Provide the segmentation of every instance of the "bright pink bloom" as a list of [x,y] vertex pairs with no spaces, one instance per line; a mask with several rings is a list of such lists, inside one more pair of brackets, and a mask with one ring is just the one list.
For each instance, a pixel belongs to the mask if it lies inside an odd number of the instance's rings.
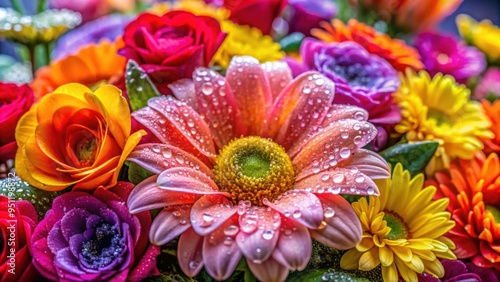
[[[373,179],[390,177],[387,163],[376,153],[361,149],[376,136],[376,128],[366,121],[368,113],[357,107],[332,104],[335,88],[333,82],[317,72],[306,72],[292,81],[291,71],[284,62],[268,63],[261,66],[256,59],[249,57],[235,57],[231,63],[225,77],[208,68],[198,68],[193,75],[193,80],[181,80],[170,86],[177,99],[164,96],[151,99],[146,107],[132,114],[135,119],[150,130],[158,143],[141,144],[130,154],[129,159],[156,174],[137,185],[127,201],[132,213],[164,207],[155,219],[150,230],[150,241],[161,246],[180,235],[178,246],[178,259],[182,270],[189,276],[195,276],[203,266],[212,277],[222,280],[228,278],[234,270],[243,255],[251,270],[260,281],[285,280],[289,270],[303,270],[309,261],[312,249],[311,237],[335,249],[350,249],[361,240],[361,225],[349,203],[338,194],[379,195]],[[263,162],[257,155],[244,159],[255,148],[261,153],[274,146],[281,148],[265,156],[273,160],[278,154],[280,162],[286,158],[293,169],[291,173],[282,173],[285,166],[271,165],[266,173],[279,176],[267,179],[274,189],[285,181],[291,182],[274,195],[269,189],[244,189],[248,183],[238,184],[250,178],[257,182],[265,178],[247,176],[245,165],[258,167]],[[230,159],[228,151],[239,153],[235,146],[243,143],[256,145]],[[250,169],[251,173],[260,174],[259,170]],[[236,161],[236,170],[230,170]],[[235,176],[238,181],[228,181]],[[260,148],[258,144],[270,144]]]

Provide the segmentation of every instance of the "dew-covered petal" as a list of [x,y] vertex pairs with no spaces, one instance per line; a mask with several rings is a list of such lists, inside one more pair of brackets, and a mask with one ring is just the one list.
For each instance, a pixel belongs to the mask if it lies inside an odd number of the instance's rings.
[[217,229],[213,232],[205,237],[203,247],[203,253],[205,268],[210,275],[212,277],[218,280],[224,280],[230,277],[238,264],[242,256],[242,254],[238,246],[234,241],[239,230],[238,225],[238,216],[233,216]]
[[251,261],[251,260],[247,258],[247,263],[250,269],[257,279],[261,281],[285,281],[288,275],[289,271],[287,267],[281,264],[272,257],[267,260],[261,263],[255,263]]
[[193,74],[193,78],[196,92],[195,97],[198,111],[209,126],[217,146],[221,148],[231,140],[245,134],[238,105],[231,89],[227,83],[225,78],[217,72],[207,68],[198,68]]
[[272,138],[286,149],[290,148],[297,139],[303,135],[307,135],[309,131],[315,131],[317,127],[321,124],[333,100],[335,87],[333,82],[319,73],[313,72],[306,72],[298,77],[281,92],[274,103],[269,119],[269,126],[266,135]]
[[149,238],[152,243],[159,246],[163,245],[169,242],[187,230],[191,226],[189,220],[191,205],[178,205],[176,206],[168,207],[163,209],[155,218],[152,223],[149,233]]
[[162,189],[159,188],[156,183],[158,176],[154,175],[138,184],[132,191],[129,196],[127,203],[130,213],[135,214],[143,211],[150,210],[167,206],[185,204],[192,204],[195,200],[195,194],[174,192]]
[[162,172],[157,179],[157,186],[161,189],[176,192],[198,194],[216,194],[225,195],[229,197],[230,193],[218,191],[218,188],[214,181],[206,174],[197,170],[191,168],[177,167],[173,167]]
[[189,106],[198,111],[195,98],[195,87],[193,81],[190,79],[184,78],[186,79],[180,79],[176,81],[169,84],[168,87],[172,92],[175,97],[179,100],[184,102]]
[[279,213],[270,208],[258,207],[249,207],[239,218],[239,225],[240,231],[236,237],[236,241],[240,249],[246,258],[256,263],[262,262],[270,257],[275,247],[279,237],[279,229],[281,222],[281,217]]
[[363,149],[360,149],[354,153],[352,157],[342,161],[338,165],[338,167],[353,170],[358,169],[362,173],[368,177],[372,179],[382,179],[389,178],[391,175],[389,166],[383,157],[375,152]]
[[190,217],[191,223],[194,229],[199,235],[204,236],[212,232],[220,226],[233,215],[237,212],[237,207],[233,206],[232,202],[222,195],[205,195],[198,200],[193,206],[191,210],[191,215]]
[[246,135],[253,135],[260,136],[262,132],[267,117],[272,104],[272,98],[270,86],[266,76],[259,63],[255,58],[247,56],[235,56],[232,60],[227,70],[226,79],[232,90],[238,106],[244,126],[246,130]]
[[320,194],[322,193],[341,194],[364,195],[379,195],[379,190],[373,180],[361,172],[355,167],[350,169],[342,168],[335,168],[319,172],[301,179],[295,183],[294,188]]
[[307,227],[307,228],[316,229],[321,223],[323,219],[323,210],[318,198],[314,194],[301,190],[296,191],[289,191],[279,196],[278,199],[273,202],[269,202],[268,200],[264,200],[264,204],[279,212],[286,217],[291,219]]
[[272,257],[281,264],[292,270],[303,270],[306,266],[310,259],[312,251],[312,242],[310,234],[306,227],[289,219],[283,219],[281,229],[282,230],[276,247]]
[[267,62],[262,64],[261,66],[265,73],[268,79],[270,86],[272,97],[273,102],[285,87],[292,81],[292,73],[290,68],[286,62],[282,61],[277,61],[273,62]]
[[339,250],[346,250],[355,247],[361,240],[362,233],[361,224],[356,214],[347,200],[338,195],[328,194],[319,194],[317,195],[323,205],[325,226],[323,228],[315,230],[310,230],[310,233],[313,238],[321,243]]
[[203,258],[202,251],[204,238],[196,233],[193,229],[190,228],[183,233],[180,237],[178,243],[177,256],[180,268],[187,276],[193,277],[197,275],[203,267]]
[[297,177],[299,180],[305,177],[333,167],[339,162],[348,158],[355,157],[354,153],[368,143],[375,137],[377,132],[375,127],[368,122],[348,119],[335,122],[330,125],[309,140],[309,141],[302,149],[292,160],[299,173]]
[[198,170],[210,176],[212,175],[211,169],[200,160],[191,154],[175,146],[170,145],[149,143],[139,145],[130,153],[127,159],[139,165],[152,173],[159,174],[165,170],[174,167],[184,167]]

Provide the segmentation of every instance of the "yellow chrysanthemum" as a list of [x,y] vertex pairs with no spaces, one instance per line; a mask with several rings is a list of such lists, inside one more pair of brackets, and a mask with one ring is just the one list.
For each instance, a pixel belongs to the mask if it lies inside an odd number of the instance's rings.
[[426,168],[426,172],[429,176],[436,171],[448,168],[451,160],[456,157],[463,159],[471,159],[474,153],[483,149],[483,144],[478,138],[493,138],[493,134],[489,130],[490,123],[478,102],[470,100],[470,90],[463,85],[457,84],[453,77],[438,74],[431,78],[427,72],[423,71],[416,73],[408,68],[406,75],[400,74],[401,86],[394,95],[395,102],[401,106],[402,120],[394,129],[401,134],[405,134],[406,139],[410,142],[426,140],[434,140],[440,143],[435,155]]
[[223,7],[216,7],[212,5],[206,3],[202,0],[181,0],[174,3],[165,2],[161,2],[154,5],[149,9],[150,12],[161,15],[169,11],[176,10],[181,10],[190,12],[196,15],[200,15],[209,16],[216,19],[220,22],[229,18],[230,12]]
[[222,24],[222,30],[228,34],[225,40],[212,60],[211,64],[220,66],[225,69],[227,68],[231,60],[235,56],[245,55],[254,57],[261,63],[280,60],[286,54],[281,49],[280,45],[272,40],[272,37],[263,34],[259,29],[235,24],[230,21],[224,21]]
[[437,189],[433,186],[423,188],[424,180],[423,173],[411,179],[409,171],[403,171],[402,164],[397,164],[392,175],[392,179],[376,180],[377,185],[380,191],[380,197],[370,196],[367,201],[365,197],[351,205],[361,221],[363,233],[361,242],[342,256],[340,264],[342,268],[350,270],[359,269],[365,271],[371,270],[381,264],[382,272],[384,281],[398,281],[398,272],[405,281],[418,281],[417,274],[425,272],[441,278],[444,274],[444,269],[441,263],[437,258],[456,259],[451,249],[455,248],[454,242],[443,236],[456,225],[450,218],[451,214],[445,210],[449,202],[448,198],[432,201]]
[[488,20],[484,20],[479,23],[469,16],[465,15],[459,15],[456,19],[458,29],[463,38],[471,44],[475,46],[484,53],[485,53],[489,61],[494,62],[500,62],[500,28],[494,25]]

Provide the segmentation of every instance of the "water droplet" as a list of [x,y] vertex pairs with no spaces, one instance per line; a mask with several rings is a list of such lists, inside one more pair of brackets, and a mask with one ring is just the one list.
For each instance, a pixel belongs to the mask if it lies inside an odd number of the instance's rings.
[[360,144],[362,140],[361,136],[356,136],[353,140],[354,144],[358,145],[359,144]]
[[308,94],[311,93],[311,90],[309,86],[305,85],[303,88],[303,92],[304,94]]
[[360,121],[364,120],[364,116],[363,112],[356,112],[354,116],[354,118]]
[[322,181],[326,181],[329,180],[330,176],[329,174],[323,174],[321,178]]
[[228,246],[232,245],[233,241],[234,240],[230,237],[226,237],[224,240],[224,245]]
[[344,158],[344,159],[349,157],[350,155],[350,149],[346,147],[345,147],[341,149],[340,150],[340,157]]
[[202,89],[201,89],[203,94],[207,95],[211,95],[213,92],[213,86],[210,82],[206,82],[202,84]]
[[338,184],[343,182],[345,177],[344,176],[343,174],[338,174],[333,177],[333,182]]
[[199,262],[194,260],[192,261],[190,261],[189,264],[189,268],[194,269],[198,267],[199,266]]
[[159,145],[156,144],[152,146],[152,150],[157,153],[159,153],[161,149]]
[[367,194],[369,195],[373,195],[374,193],[374,188],[372,187],[368,187],[367,190]]
[[344,140],[345,139],[349,138],[349,132],[347,131],[343,131],[341,132],[341,136]]
[[335,211],[332,208],[328,207],[324,209],[324,217],[326,218],[330,218],[334,216],[335,215]]
[[173,211],[172,214],[173,216],[178,217],[181,215],[181,212],[177,210],[175,211]]
[[296,219],[301,217],[301,211],[299,210],[295,210],[293,214],[293,217],[296,218]]
[[227,236],[234,236],[238,233],[239,229],[236,225],[232,225],[228,226],[228,227],[224,229],[224,234]]
[[138,92],[139,90],[139,92],[143,90],[143,87],[142,86],[138,86],[136,89]]
[[189,119],[187,123],[187,124],[189,127],[193,127],[194,125],[194,121],[191,119]]
[[341,190],[341,187],[337,186],[335,186],[331,189],[331,193],[335,194],[339,194]]
[[208,226],[212,224],[214,221],[214,217],[211,215],[207,213],[205,213],[202,215],[203,221],[204,226]]
[[180,164],[184,164],[184,158],[182,156],[178,155],[176,156],[175,157],[176,161]]
[[323,85],[325,81],[323,80],[325,79],[320,78],[316,80],[315,83],[315,84],[319,86]]
[[360,130],[361,126],[359,123],[355,123],[353,127],[354,130]]
[[266,230],[262,233],[262,237],[266,240],[270,240],[272,239],[274,235],[274,231],[272,230]]
[[365,178],[364,175],[360,174],[359,174],[355,177],[355,181],[356,183],[360,183],[364,182]]
[[172,157],[172,151],[171,149],[167,147],[166,149],[165,147],[162,153],[163,156],[168,159],[168,158]]
[[333,159],[329,161],[329,165],[332,166],[336,166],[337,164],[337,160],[335,159]]

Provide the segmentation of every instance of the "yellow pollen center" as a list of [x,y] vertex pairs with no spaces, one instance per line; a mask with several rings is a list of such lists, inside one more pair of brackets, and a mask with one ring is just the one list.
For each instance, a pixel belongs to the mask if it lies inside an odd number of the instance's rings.
[[295,178],[295,172],[290,158],[282,147],[276,143],[264,138],[252,136],[236,139],[232,141],[223,148],[217,158],[213,169],[214,179],[220,190],[230,193],[235,204],[243,200],[248,200],[254,205],[261,205],[264,198],[273,201],[281,194],[288,190],[293,186]]

